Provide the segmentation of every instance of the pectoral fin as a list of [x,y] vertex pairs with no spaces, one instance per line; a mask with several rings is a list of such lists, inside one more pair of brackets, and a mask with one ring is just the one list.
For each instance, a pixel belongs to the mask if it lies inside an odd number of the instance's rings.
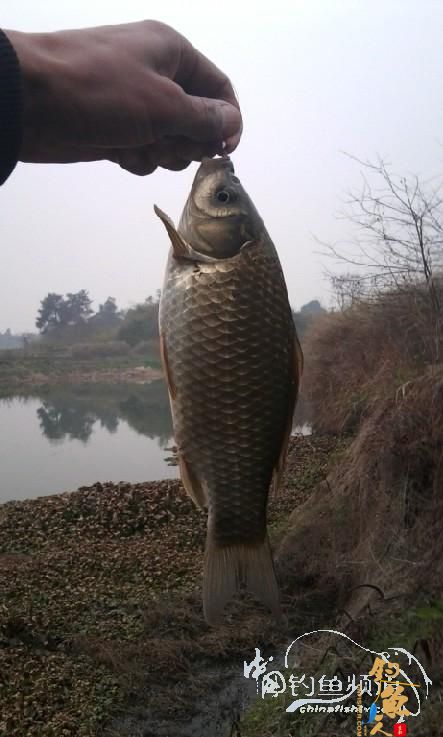
[[202,485],[193,472],[192,468],[187,463],[181,454],[179,449],[178,456],[181,480],[186,491],[197,507],[204,509],[207,505],[208,502],[206,494]]
[[[202,509],[207,506],[207,498],[204,490],[200,482],[194,474],[192,469],[187,463],[179,449],[178,456],[181,480],[186,491],[196,505]],[[169,365],[166,341],[164,335],[160,332],[160,352],[166,381],[168,388],[172,415],[174,419],[174,404],[177,394],[177,390],[172,377]]]
[[294,358],[294,375],[296,379],[297,389],[297,393],[302,376],[304,365],[304,358],[301,346],[296,332],[295,335]]
[[176,388],[173,381],[170,370],[168,360],[167,349],[165,339],[162,333],[160,333],[160,353],[165,376],[171,402],[175,399],[176,395]]
[[288,406],[288,414],[287,423],[279,457],[276,465],[274,469],[271,484],[271,493],[276,494],[280,486],[286,462],[287,450],[292,429],[294,414],[303,367],[303,353],[297,335],[295,334],[293,353],[293,379],[292,390]]

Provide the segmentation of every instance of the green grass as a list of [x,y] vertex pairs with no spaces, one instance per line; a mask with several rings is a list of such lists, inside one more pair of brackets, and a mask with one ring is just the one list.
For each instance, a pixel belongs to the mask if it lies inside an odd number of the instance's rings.
[[[390,606],[386,603],[378,614],[364,618],[359,624],[359,633],[356,639],[365,646],[377,652],[388,651],[388,648],[401,647],[416,655],[428,674],[434,682],[430,689],[428,701],[422,696],[420,717],[408,720],[408,728],[410,736],[433,737],[440,734],[441,708],[443,694],[439,678],[432,678],[432,667],[429,656],[438,669],[441,658],[440,650],[443,639],[443,599],[427,599],[423,597],[412,607],[398,601]],[[268,695],[263,700],[260,695],[243,716],[240,723],[241,737],[312,737],[319,734],[329,735],[335,734],[333,722],[326,719],[323,729],[321,723],[325,715],[292,713],[288,714],[285,710],[292,699],[288,684],[286,692],[274,698]],[[332,673],[340,662],[331,652],[322,662],[322,673]],[[356,734],[351,725],[345,729],[342,734]]]
[[315,714],[306,715],[298,713],[287,713],[286,709],[293,699],[290,693],[286,692],[276,697],[266,695],[263,700],[260,695],[252,706],[243,716],[240,723],[241,737],[314,737],[317,733],[319,721]]
[[382,621],[377,618],[369,626],[367,632],[368,646],[375,650],[382,651],[390,647],[400,646],[413,651],[419,641],[430,641],[443,632],[443,599],[431,600],[423,599],[414,606],[408,607],[401,611],[395,611]]

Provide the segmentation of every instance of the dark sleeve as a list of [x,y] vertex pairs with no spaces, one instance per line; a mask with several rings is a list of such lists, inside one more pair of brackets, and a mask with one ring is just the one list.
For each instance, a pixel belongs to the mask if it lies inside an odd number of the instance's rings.
[[4,32],[0,30],[0,185],[5,182],[17,164],[22,137],[22,81],[19,61],[12,45]]

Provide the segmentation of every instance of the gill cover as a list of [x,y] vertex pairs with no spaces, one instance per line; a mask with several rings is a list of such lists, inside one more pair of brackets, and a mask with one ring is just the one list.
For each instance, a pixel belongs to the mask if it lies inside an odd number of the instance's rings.
[[218,260],[209,256],[205,256],[195,251],[192,247],[178,232],[171,218],[156,205],[154,203],[154,211],[163,223],[170,239],[175,259],[181,259],[204,262],[212,262]]

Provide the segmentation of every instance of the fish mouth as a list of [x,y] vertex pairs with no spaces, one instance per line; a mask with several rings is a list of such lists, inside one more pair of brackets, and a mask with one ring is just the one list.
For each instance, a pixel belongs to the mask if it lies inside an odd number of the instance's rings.
[[212,173],[225,169],[229,170],[234,173],[234,166],[229,156],[225,155],[223,156],[214,158],[204,157],[197,171],[196,175],[202,174],[202,175],[206,176]]
[[[214,158],[204,157],[195,175],[189,200],[192,212],[200,218],[205,218],[234,221],[239,218],[243,219],[248,216],[248,210],[245,205],[246,195],[239,186],[241,181],[234,175],[234,164],[227,155],[222,157]],[[223,206],[223,201],[216,198],[219,193],[227,194],[226,206]]]
[[204,157],[195,175],[192,187],[192,193],[196,195],[203,187],[210,197],[211,187],[222,186],[231,184],[231,178],[234,173],[234,166],[230,158],[226,156],[214,158]]

